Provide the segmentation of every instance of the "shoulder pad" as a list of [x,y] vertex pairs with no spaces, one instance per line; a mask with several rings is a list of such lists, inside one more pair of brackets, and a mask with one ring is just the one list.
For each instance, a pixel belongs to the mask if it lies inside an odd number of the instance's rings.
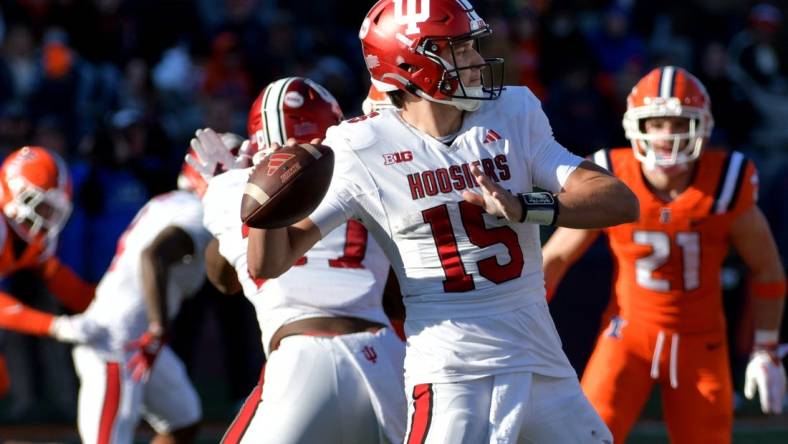
[[328,130],[324,144],[336,150],[340,149],[360,150],[373,146],[378,138],[377,134],[380,130],[381,124],[392,117],[384,113],[375,112],[368,115],[358,117],[344,121],[338,125],[332,127]]

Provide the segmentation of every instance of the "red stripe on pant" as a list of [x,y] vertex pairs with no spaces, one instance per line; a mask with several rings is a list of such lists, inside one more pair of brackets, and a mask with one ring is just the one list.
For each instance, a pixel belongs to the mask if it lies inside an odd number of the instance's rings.
[[406,442],[409,444],[425,444],[431,421],[433,405],[433,397],[432,384],[419,384],[414,387],[412,396],[414,405],[414,411],[411,422],[411,427]]
[[258,384],[247,398],[242,407],[225,434],[221,442],[223,444],[236,444],[240,443],[260,404],[264,380],[265,368],[265,364],[261,372],[260,379]]
[[112,431],[119,407],[121,386],[120,367],[117,362],[109,362],[106,366],[106,381],[105,394],[99,427],[98,440],[98,444],[111,444]]

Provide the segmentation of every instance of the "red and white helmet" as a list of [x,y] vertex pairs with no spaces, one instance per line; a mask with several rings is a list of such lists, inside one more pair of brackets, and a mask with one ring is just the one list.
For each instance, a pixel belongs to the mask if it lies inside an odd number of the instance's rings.
[[365,115],[377,111],[388,109],[394,109],[396,108],[391,101],[387,94],[380,91],[373,85],[371,85],[367,96],[362,104],[362,110]]
[[41,242],[46,243],[56,238],[66,223],[72,211],[72,185],[67,165],[61,157],[55,153],[40,147],[26,146],[10,154],[0,166],[0,203],[10,226],[20,237],[30,244]]
[[[383,92],[404,90],[429,100],[450,104],[466,110],[475,110],[480,104],[479,100],[493,100],[499,97],[503,89],[503,58],[484,59],[484,63],[471,66],[457,67],[454,49],[455,45],[470,40],[476,41],[491,34],[491,29],[475,11],[467,0],[380,0],[374,5],[365,18],[359,32],[365,62],[375,87]],[[472,87],[463,85],[459,76],[461,69],[481,69],[482,86]],[[439,55],[446,47],[451,48],[452,60],[444,60]]]
[[300,143],[306,143],[315,138],[324,138],[328,128],[339,123],[344,118],[341,109],[335,98],[321,85],[309,79],[300,77],[287,77],[270,83],[259,95],[253,103],[248,116],[247,126],[248,136],[252,145],[252,151],[256,152],[275,143],[284,145],[289,138],[294,138]]
[[[227,165],[214,159],[203,159],[201,154],[194,147],[190,147],[187,153],[187,160],[183,164],[177,182],[178,189],[195,192],[199,197],[203,196],[207,188],[209,179],[230,169]],[[231,159],[238,159],[242,155],[241,151],[245,142],[242,137],[233,133],[228,132],[220,134],[221,143],[212,145],[228,151]],[[212,171],[199,171],[195,166],[199,167],[210,168]],[[237,167],[247,166],[251,165],[251,158],[246,156],[248,160],[247,165],[241,165]],[[188,159],[191,156],[191,163]]]
[[[704,142],[711,134],[714,123],[710,108],[710,99],[703,84],[694,76],[684,69],[672,66],[664,66],[653,70],[641,79],[633,88],[627,98],[627,109],[623,118],[623,125],[626,136],[631,141],[635,157],[650,167],[665,167],[694,161],[700,156]],[[689,131],[685,133],[666,135],[645,134],[644,120],[655,117],[683,117],[689,119]],[[655,140],[673,139],[672,152],[668,155],[658,153],[652,145]]]

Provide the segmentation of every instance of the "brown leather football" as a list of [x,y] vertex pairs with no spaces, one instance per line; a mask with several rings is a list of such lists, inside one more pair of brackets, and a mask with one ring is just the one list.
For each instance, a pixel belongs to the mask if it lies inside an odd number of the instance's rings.
[[241,217],[244,223],[251,227],[268,229],[286,227],[308,216],[319,204],[327,191],[333,173],[334,159],[333,151],[327,146],[316,144],[300,144],[292,146],[286,146],[266,156],[252,171],[243,194],[241,206]]

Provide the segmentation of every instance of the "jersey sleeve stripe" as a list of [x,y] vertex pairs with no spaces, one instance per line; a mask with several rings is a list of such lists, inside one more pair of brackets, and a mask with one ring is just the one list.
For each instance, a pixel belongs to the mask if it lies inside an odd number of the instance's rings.
[[730,207],[735,207],[738,201],[739,194],[743,186],[743,183],[745,179],[745,173],[747,165],[747,160],[742,154],[741,156],[743,159],[739,168],[738,169],[738,174],[735,183],[735,188],[732,197],[730,201]]
[[602,167],[612,173],[612,162],[610,158],[610,154],[609,150],[603,149],[596,151],[593,155],[593,160],[597,165]]
[[714,214],[721,214],[727,212],[740,187],[741,177],[746,164],[744,155],[739,152],[734,151],[727,157],[722,171],[724,176],[722,177],[718,187],[713,208]]

